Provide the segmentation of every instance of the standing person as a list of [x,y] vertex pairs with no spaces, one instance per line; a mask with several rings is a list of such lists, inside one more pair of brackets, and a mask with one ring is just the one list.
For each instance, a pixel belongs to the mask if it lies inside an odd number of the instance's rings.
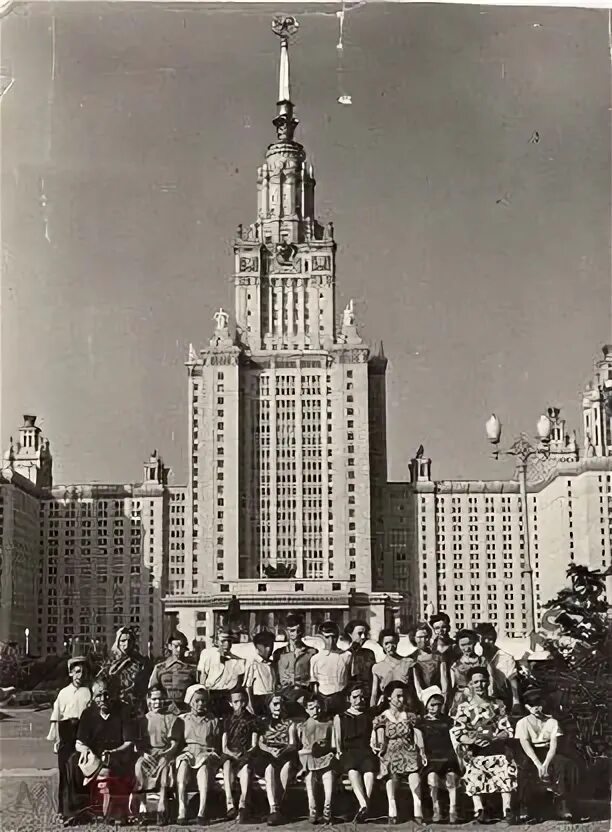
[[348,775],[353,793],[359,804],[355,822],[362,823],[367,817],[376,774],[378,770],[378,761],[370,746],[372,731],[372,716],[368,713],[367,700],[370,685],[363,682],[355,682],[347,695],[348,707],[334,718],[334,731],[340,770]]
[[433,810],[432,823],[442,822],[442,813],[439,796],[441,789],[446,789],[449,796],[449,812],[448,823],[453,824],[458,823],[457,804],[457,790],[460,778],[460,767],[449,732],[453,724],[451,719],[443,713],[445,698],[440,687],[432,686],[422,691],[421,698],[426,714],[417,724],[422,734],[427,764],[423,773],[429,786],[432,799]]
[[[226,819],[231,820],[238,817],[238,823],[245,823],[247,819],[247,802],[252,770],[251,759],[257,747],[257,719],[247,708],[247,695],[245,689],[239,688],[229,693],[229,703],[232,713],[225,717],[222,738],[223,777],[227,808]],[[238,811],[235,806],[232,789],[236,775],[240,785],[240,794]]]
[[204,825],[206,821],[206,809],[209,785],[221,762],[220,751],[221,734],[220,723],[207,707],[208,692],[201,684],[195,684],[189,687],[185,695],[185,704],[191,709],[177,718],[173,726],[172,737],[178,744],[180,750],[176,759],[178,810],[178,825],[187,825],[187,791],[191,782],[196,779],[199,795],[199,804],[197,822]]
[[230,691],[238,687],[242,687],[245,670],[245,664],[244,660],[232,653],[233,636],[228,629],[223,628],[218,631],[216,641],[216,649],[202,651],[198,665],[199,682],[208,691],[210,708],[220,719],[229,712],[229,703],[228,696]]
[[134,744],[137,738],[135,725],[129,708],[115,696],[113,689],[105,679],[96,679],[92,686],[92,704],[83,712],[78,725],[75,747],[80,756],[78,764],[84,777],[84,784],[93,783],[102,797],[102,811],[106,821],[123,823],[127,818],[127,802],[133,786],[134,764]]
[[310,662],[310,678],[314,692],[320,695],[324,704],[326,715],[332,717],[343,709],[345,702],[346,690],[349,684],[353,657],[352,651],[341,651],[337,646],[339,634],[339,627],[332,621],[325,621],[320,626],[319,631],[323,638],[325,643],[324,649],[314,655]]
[[414,685],[417,696],[421,699],[423,690],[433,686],[440,686],[446,700],[446,693],[449,686],[449,679],[448,666],[439,653],[433,650],[431,646],[432,630],[426,622],[420,622],[409,634],[410,641],[418,649],[410,656],[415,662],[413,673]]
[[137,735],[136,748],[139,755],[135,765],[135,784],[133,794],[139,794],[139,817],[140,825],[144,825],[147,810],[146,797],[147,792],[158,792],[157,825],[163,826],[168,824],[167,797],[168,789],[174,786],[173,763],[179,743],[172,739],[172,729],[177,716],[164,710],[167,703],[165,691],[159,686],[149,689],[147,696],[148,713],[137,720]]
[[508,709],[516,713],[521,711],[517,668],[515,659],[496,645],[497,632],[493,624],[488,622],[478,623],[475,630],[480,640],[483,656],[487,664],[491,679],[490,694],[495,698],[501,699],[506,705]]
[[287,704],[288,710],[301,711],[296,705],[309,691],[310,679],[310,660],[316,653],[316,649],[305,644],[303,640],[304,632],[303,618],[291,613],[287,615],[285,627],[288,640],[288,644],[276,650],[273,656],[273,661],[277,670],[281,693],[284,700]]
[[476,668],[485,668],[486,661],[483,657],[476,654],[475,647],[478,642],[478,635],[472,630],[463,629],[457,633],[457,641],[461,656],[450,666],[450,686],[451,702],[450,713],[452,714],[456,711],[459,704],[469,697],[471,690],[469,683],[470,673]]
[[521,743],[517,761],[519,767],[518,778],[520,816],[521,822],[529,822],[535,795],[545,790],[552,792],[555,800],[556,819],[572,821],[572,814],[567,802],[575,782],[576,768],[572,760],[558,752],[558,739],[563,735],[558,721],[546,713],[544,700],[540,691],[532,690],[525,693],[523,699],[528,715],[519,720],[515,728],[515,737]]
[[322,818],[325,823],[332,823],[332,800],[335,782],[335,755],[333,747],[334,726],[330,721],[323,719],[323,702],[318,694],[310,694],[304,698],[304,706],[308,718],[296,728],[300,745],[299,756],[305,776],[310,822],[315,825],[320,819],[317,806],[316,795],[318,785],[322,782],[324,793],[324,804]]
[[[373,681],[370,701],[371,707],[375,707],[382,703],[384,692],[391,682],[400,682],[406,687],[411,699],[414,699],[413,667],[416,665],[413,656],[403,657],[396,652],[399,641],[399,635],[392,629],[382,629],[379,635],[379,642],[385,655],[383,660],[374,664],[372,670],[372,677]],[[414,707],[415,703],[410,704]]]
[[72,809],[76,808],[74,798],[77,797],[70,792],[77,786],[70,782],[71,778],[68,763],[75,750],[75,745],[79,720],[91,700],[91,692],[87,682],[87,657],[79,656],[68,659],[68,674],[71,680],[69,684],[60,690],[54,703],[50,719],[50,728],[47,739],[54,743],[54,750],[58,756],[59,787],[58,792],[58,811],[66,823],[72,822]]
[[196,668],[191,664],[187,663],[184,659],[188,644],[186,636],[181,631],[175,631],[168,636],[167,645],[170,655],[163,661],[155,665],[149,681],[149,688],[161,686],[165,690],[169,702],[167,711],[178,715],[185,710],[185,695],[188,688],[197,682]]
[[429,622],[433,632],[432,648],[434,653],[438,653],[450,666],[459,656],[460,652],[456,641],[451,638],[450,633],[450,619],[448,615],[442,611],[430,617]]
[[510,741],[513,734],[504,703],[491,697],[488,692],[490,678],[486,668],[472,667],[467,673],[470,697],[458,704],[451,733],[459,749],[465,768],[463,779],[466,794],[472,798],[475,812],[475,822],[483,824],[490,822],[481,800],[484,794],[501,794],[504,816],[507,821],[512,823],[511,799],[512,793],[517,787],[517,768],[512,756]]
[[354,682],[361,682],[371,685],[372,673],[372,668],[376,661],[375,655],[373,651],[363,646],[365,642],[369,637],[370,630],[367,622],[361,619],[352,619],[347,625],[344,632],[346,637],[350,642],[349,649],[353,656],[351,671],[351,680]]
[[258,749],[254,758],[255,772],[264,777],[269,810],[268,825],[273,826],[283,825],[280,809],[289,781],[297,769],[297,742],[296,723],[287,717],[282,696],[275,693],[270,699],[268,705],[268,714],[258,722]]
[[104,663],[98,673],[98,677],[108,680],[117,692],[120,700],[129,706],[134,716],[144,713],[146,696],[150,671],[149,662],[139,653],[134,631],[128,627],[121,627],[117,631],[111,651],[110,659]]
[[393,681],[386,688],[384,694],[386,708],[373,720],[372,748],[380,760],[380,773],[386,780],[386,789],[388,801],[388,821],[390,825],[398,824],[398,818],[396,798],[399,779],[407,777],[413,801],[413,817],[416,823],[423,823],[421,796],[420,771],[427,763],[423,743],[423,737],[420,730],[416,728],[417,716],[407,710],[407,688],[402,682]]
[[271,658],[275,641],[274,635],[268,631],[261,631],[254,636],[253,644],[257,652],[257,657],[247,662],[243,684],[247,691],[249,706],[252,712],[258,716],[265,715],[269,698],[279,687],[277,666],[272,662]]

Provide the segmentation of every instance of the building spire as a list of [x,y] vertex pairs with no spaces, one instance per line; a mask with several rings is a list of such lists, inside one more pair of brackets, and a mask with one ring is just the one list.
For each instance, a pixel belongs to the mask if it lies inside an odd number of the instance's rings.
[[293,116],[293,104],[291,100],[290,83],[289,50],[288,51],[289,39],[297,30],[299,25],[295,17],[277,15],[272,22],[272,30],[280,39],[280,48],[279,90],[277,103],[278,111],[273,123],[276,128],[278,140],[284,142],[291,142],[298,122]]

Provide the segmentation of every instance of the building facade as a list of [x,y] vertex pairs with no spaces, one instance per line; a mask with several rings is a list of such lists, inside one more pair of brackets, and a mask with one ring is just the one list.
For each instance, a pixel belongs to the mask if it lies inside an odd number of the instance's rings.
[[411,598],[410,619],[426,617],[435,610],[447,611],[455,628],[468,627],[479,621],[493,621],[502,636],[519,639],[527,634],[526,598],[523,574],[528,533],[533,574],[536,623],[540,620],[546,602],[565,584],[566,567],[571,561],[604,571],[611,565],[612,531],[612,457],[610,446],[612,411],[612,346],[606,346],[583,396],[584,446],[581,450],[575,433],[568,434],[559,410],[550,407],[551,434],[544,458],[534,459],[527,469],[527,500],[528,530],[524,526],[524,516],[518,479],[503,481],[435,481],[431,475],[431,461],[421,455],[411,461],[410,482],[388,484],[385,548],[385,571],[407,582],[395,585]]
[[338,318],[336,306],[336,244],[332,223],[324,227],[316,219],[314,170],[303,147],[293,139],[297,123],[290,94],[288,44],[282,36],[278,113],[274,121],[277,135],[257,173],[257,217],[248,228],[239,226],[234,243],[235,327],[222,309],[215,315],[216,329],[207,347],[198,353],[191,348],[188,361],[190,470],[187,491],[186,548],[165,602],[166,611],[189,636],[210,639],[232,600],[240,603],[242,627],[250,632],[260,626],[279,627],[289,609],[302,609],[309,629],[328,616],[341,623],[357,612],[370,620],[375,631],[399,613],[401,597],[385,584],[382,563],[384,496],[387,478],[385,427],[385,357],[372,354],[358,333],[352,301]]

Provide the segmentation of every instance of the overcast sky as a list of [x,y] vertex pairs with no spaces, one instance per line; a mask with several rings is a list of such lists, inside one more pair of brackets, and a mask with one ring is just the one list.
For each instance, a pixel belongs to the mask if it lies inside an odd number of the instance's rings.
[[[402,479],[412,452],[423,442],[437,478],[500,477],[509,469],[490,460],[482,425],[492,410],[500,416],[508,434],[532,429],[545,406],[561,405],[573,427],[580,427],[579,394],[610,331],[610,156],[609,67],[606,11],[381,5],[356,8],[345,16],[343,64],[339,67],[337,7],[293,7],[302,24],[291,52],[294,98],[300,123],[297,135],[315,163],[319,218],[335,223],[338,245],[338,307],[353,296],[362,335],[376,347],[382,337],[388,359],[389,474]],[[223,8],[154,4],[42,3],[18,8],[2,21],[2,71],[15,79],[1,103],[3,282],[2,447],[27,412],[38,414],[54,451],[56,481],[130,481],[140,478],[143,459],[157,447],[180,483],[186,477],[187,381],[184,362],[189,341],[202,348],[211,335],[215,307],[231,308],[231,239],[237,225],[255,220],[255,172],[274,133],[278,41],[270,32],[271,7]],[[340,94],[351,94],[352,106],[336,103]]]

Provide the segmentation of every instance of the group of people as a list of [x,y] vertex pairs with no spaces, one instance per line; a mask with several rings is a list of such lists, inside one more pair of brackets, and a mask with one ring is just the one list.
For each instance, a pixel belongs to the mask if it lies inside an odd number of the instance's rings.
[[473,820],[488,824],[493,818],[489,796],[500,794],[503,819],[526,821],[535,817],[544,792],[552,793],[557,817],[571,819],[568,803],[575,773],[572,761],[559,750],[560,728],[537,689],[521,691],[515,661],[496,645],[497,634],[490,623],[460,631],[451,639],[449,617],[441,613],[416,626],[409,636],[414,650],[408,657],[398,654],[399,635],[392,629],[381,630],[378,640],[385,658],[377,662],[374,652],[364,646],[370,631],[365,620],[351,620],[343,633],[351,645],[345,650],[338,648],[339,628],[332,620],[320,624],[323,650],[305,644],[303,619],[291,614],[286,617],[286,644],[275,650],[275,634],[263,630],[252,638],[257,656],[247,661],[234,654],[232,633],[219,631],[215,648],[203,650],[196,665],[186,660],[187,639],[177,631],[168,638],[168,657],[151,670],[137,651],[135,637],[127,627],[118,632],[111,659],[89,683],[86,658],[69,659],[70,684],[60,691],[52,712],[49,738],[56,743],[60,781],[59,809],[67,824],[72,823],[94,795],[104,816],[112,822],[147,822],[147,793],[157,794],[157,823],[162,826],[170,821],[169,797],[176,797],[178,825],[187,825],[189,792],[199,793],[197,820],[203,826],[208,818],[210,786],[221,771],[228,818],[248,823],[252,780],[262,778],[268,805],[268,825],[286,824],[283,799],[290,783],[304,781],[311,823],[331,822],[340,783],[348,779],[355,801],[355,822],[368,820],[376,782],[384,782],[389,824],[398,823],[398,787],[406,780],[411,797],[413,821],[424,822],[423,797],[429,792],[432,822],[459,823],[459,793],[470,797]]

